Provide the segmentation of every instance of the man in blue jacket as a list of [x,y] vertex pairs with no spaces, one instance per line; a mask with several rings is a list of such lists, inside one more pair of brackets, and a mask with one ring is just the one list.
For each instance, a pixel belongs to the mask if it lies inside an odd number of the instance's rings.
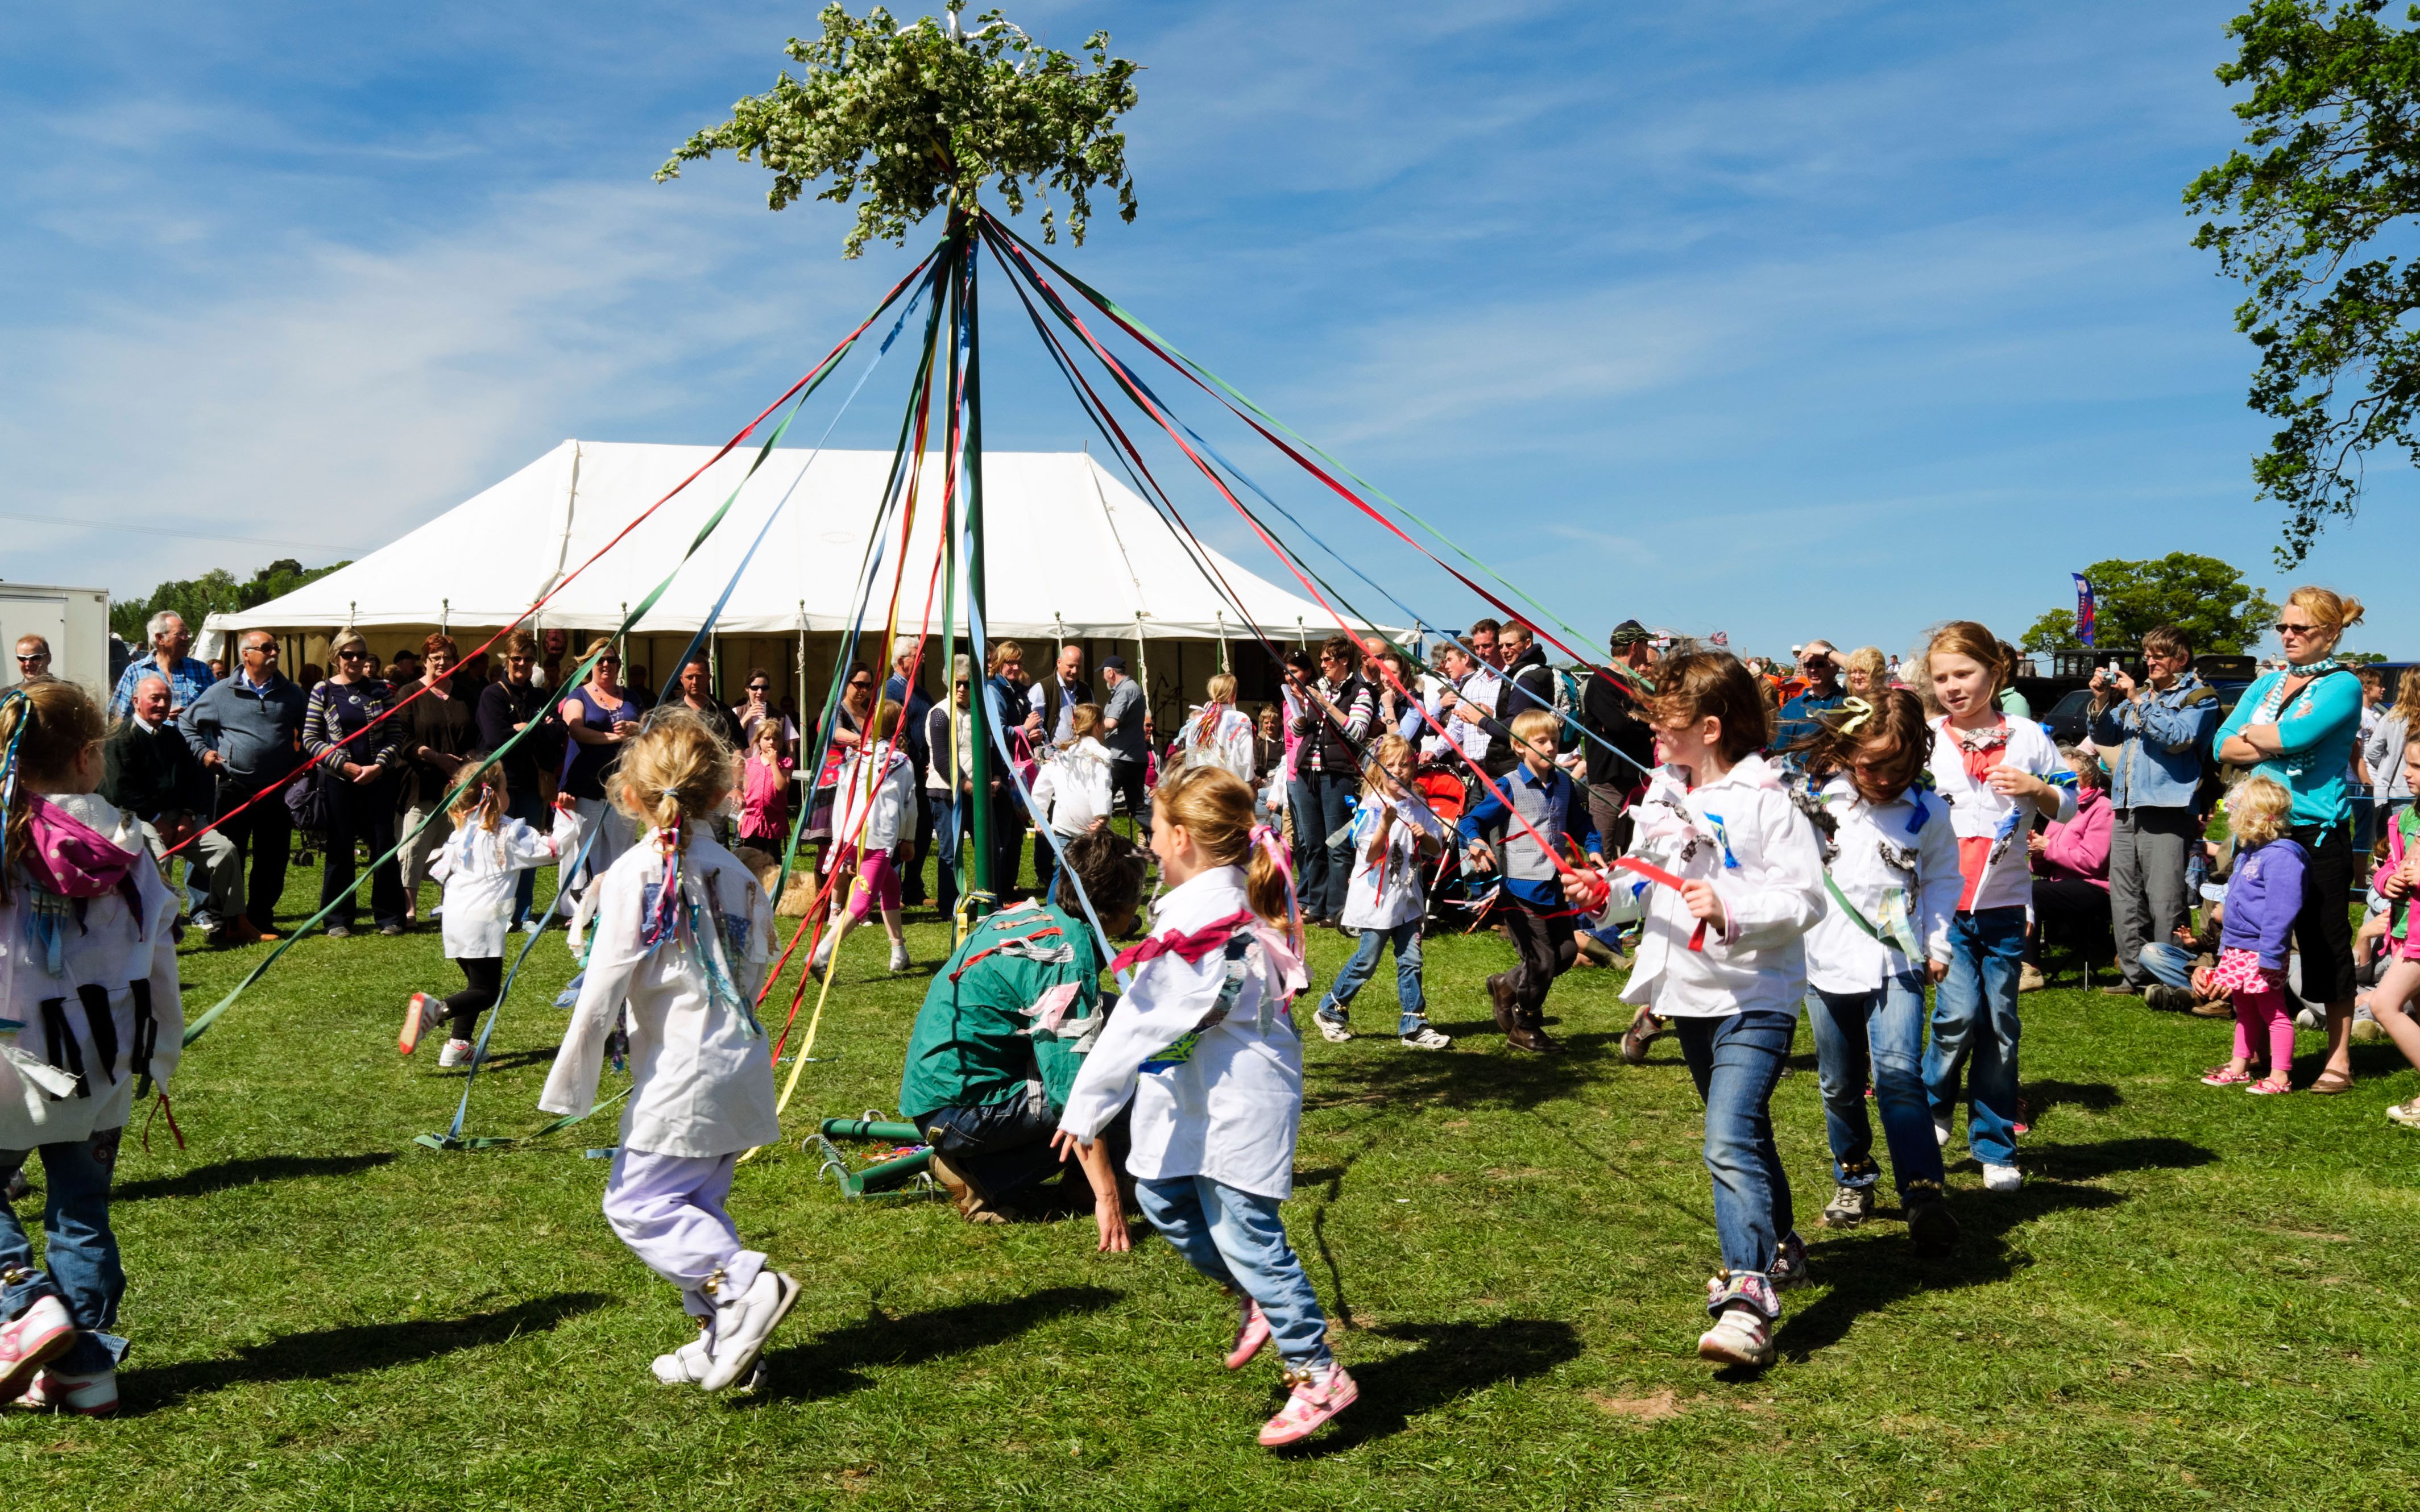
[[2182,630],[2163,625],[2145,635],[2142,647],[2147,675],[2141,684],[2123,671],[2098,671],[2093,677],[2089,736],[2110,770],[2109,799],[2113,810],[2108,882],[2123,981],[2103,992],[2168,995],[2140,958],[2146,945],[2167,942],[2191,915],[2186,878],[2191,848],[2201,833],[2195,794],[2205,769],[2210,739],[2221,717],[2217,693],[2192,671],[2193,650]]
[[[278,671],[279,647],[269,631],[254,630],[241,633],[240,663],[233,675],[208,687],[178,716],[178,730],[213,780],[219,826],[195,842],[209,873],[210,900],[196,918],[213,945],[255,943],[277,938],[271,928],[275,908],[282,896],[290,853],[292,824],[281,794],[270,792],[299,764],[306,694]],[[244,869],[247,847],[251,854],[251,887],[245,887]]]

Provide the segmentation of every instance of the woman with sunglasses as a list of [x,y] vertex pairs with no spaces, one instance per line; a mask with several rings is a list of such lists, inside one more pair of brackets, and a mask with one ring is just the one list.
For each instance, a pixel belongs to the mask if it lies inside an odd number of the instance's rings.
[[335,637],[331,650],[335,672],[311,687],[301,733],[306,755],[341,779],[325,841],[320,907],[343,899],[342,906],[326,920],[324,933],[332,938],[350,935],[356,914],[356,842],[365,842],[376,865],[370,886],[371,913],[380,934],[396,935],[404,933],[405,895],[395,850],[398,772],[402,765],[398,721],[387,720],[369,729],[391,705],[392,690],[370,671],[371,655],[360,632],[346,628]]
[[557,706],[569,738],[558,787],[574,799],[584,832],[596,834],[583,870],[568,886],[583,891],[589,880],[603,874],[632,841],[632,825],[607,799],[606,781],[620,756],[622,745],[639,734],[645,702],[619,683],[622,661],[612,639],[601,637],[590,641],[584,656],[596,658],[589,677]]
[[2308,1091],[2335,1095],[2351,1088],[2349,1032],[2356,987],[2349,909],[2355,864],[2349,829],[2352,807],[2346,779],[2362,721],[2363,699],[2359,679],[2333,655],[2343,631],[2363,618],[2363,605],[2325,588],[2304,586],[2292,591],[2273,627],[2284,647],[2286,666],[2253,682],[2217,733],[2217,757],[2279,782],[2292,797],[2288,835],[2308,856],[2294,928],[2303,998],[2326,1005],[2328,1043],[2326,1066]]

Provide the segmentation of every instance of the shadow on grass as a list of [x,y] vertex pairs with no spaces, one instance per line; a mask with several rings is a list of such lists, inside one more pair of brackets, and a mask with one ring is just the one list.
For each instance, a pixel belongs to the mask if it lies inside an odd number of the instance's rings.
[[2022,1101],[2035,1119],[2056,1106],[2073,1106],[2095,1112],[2105,1112],[2121,1104],[2124,1097],[2114,1085],[2106,1083],[2078,1083],[2056,1080],[2024,1082],[2021,1089]]
[[1483,1323],[1384,1325],[1366,1331],[1381,1336],[1418,1341],[1419,1347],[1393,1357],[1352,1368],[1360,1391],[1358,1402],[1338,1420],[1335,1430],[1286,1452],[1290,1458],[1321,1458],[1403,1431],[1413,1418],[1490,1386],[1540,1375],[1583,1352],[1581,1337],[1571,1324],[1561,1320],[1509,1319]]
[[[557,1058],[559,1052],[557,1046],[507,1052],[493,1052],[482,1062],[480,1070],[491,1072],[533,1064],[551,1063]],[[458,1079],[467,1073],[467,1068],[458,1068],[446,1073],[450,1079]]]
[[116,1184],[111,1195],[113,1202],[121,1203],[156,1198],[198,1196],[243,1186],[314,1177],[345,1176],[387,1164],[396,1157],[391,1151],[323,1156],[271,1156],[233,1160],[197,1167],[175,1176],[150,1178]]
[[2008,1242],[2011,1232],[2050,1213],[2078,1210],[2105,1211],[2128,1201],[2126,1195],[2097,1187],[2058,1183],[2096,1179],[2127,1170],[2191,1167],[2214,1162],[2216,1154],[2187,1140],[2147,1136],[2077,1145],[2026,1143],[2023,1159],[2032,1180],[2017,1193],[1961,1195],[1953,1203],[1962,1231],[1958,1250],[1946,1257],[1925,1257],[1907,1245],[1903,1232],[1874,1232],[1809,1243],[1808,1255],[1813,1280],[1829,1288],[1822,1297],[1787,1318],[1774,1338],[1781,1356],[1798,1362],[1844,1337],[1858,1317],[1920,1292],[1954,1289],[2008,1279],[2031,1260]]
[[507,1308],[459,1318],[357,1325],[290,1335],[240,1350],[235,1356],[121,1371],[118,1381],[130,1410],[138,1412],[168,1408],[189,1397],[243,1383],[335,1379],[410,1364],[551,1329],[567,1319],[606,1305],[614,1300],[601,1293],[567,1292],[526,1301]]
[[1009,1300],[969,1303],[893,1318],[876,1308],[867,1318],[822,1335],[811,1342],[768,1352],[765,1357],[766,1384],[739,1405],[774,1400],[816,1400],[872,1385],[862,1366],[921,1364],[997,1345],[1058,1318],[1096,1310],[1121,1300],[1122,1293],[1099,1286],[1051,1288]]
[[1565,1054],[1543,1055],[1511,1049],[1491,1020],[1436,1026],[1457,1041],[1458,1051],[1339,1057],[1320,1062],[1315,1088],[1306,1088],[1305,1111],[1357,1105],[1394,1106],[1431,1101],[1454,1108],[1489,1107],[1526,1110],[1606,1080],[1621,1069],[1618,1055],[1619,1033],[1588,1033],[1559,1036]]

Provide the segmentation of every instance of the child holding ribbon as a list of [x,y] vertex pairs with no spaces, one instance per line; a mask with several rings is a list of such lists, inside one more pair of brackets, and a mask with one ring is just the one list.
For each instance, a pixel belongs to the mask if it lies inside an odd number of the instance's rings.
[[2308,853],[2286,832],[2291,822],[2291,796],[2283,785],[2266,777],[2252,777],[2238,784],[2226,800],[2229,826],[2239,845],[2226,888],[2217,964],[2195,969],[2192,986],[2199,998],[2231,997],[2237,1023],[2233,1058],[2201,1077],[2206,1086],[2245,1086],[2255,1096],[2289,1092],[2294,1027],[2286,973],[2294,924],[2302,907]]
[[1066,1156],[1084,1151],[1131,1100],[1129,1168],[1144,1215],[1194,1268],[1238,1297],[1239,1321],[1225,1365],[1237,1370],[1273,1341],[1283,1362],[1289,1400],[1259,1431],[1264,1446],[1296,1443],[1357,1399],[1357,1387],[1330,1352],[1323,1310],[1284,1230],[1279,1205],[1290,1196],[1302,1099],[1301,1048],[1290,1004],[1308,980],[1299,957],[1298,922],[1281,840],[1253,822],[1250,789],[1221,767],[1180,767],[1153,795],[1151,843],[1170,889],[1158,902],[1150,936],[1116,958],[1113,970],[1133,970],[1128,990],[1074,1081],[1053,1142]]
[[1951,923],[1950,968],[1936,992],[1924,1076],[1938,1145],[1947,1147],[1963,1072],[1969,1100],[1969,1141],[1991,1192],[2013,1192],[2023,1185],[2014,1146],[2019,1078],[2019,985],[2032,884],[2024,835],[2036,816],[2066,822],[2077,813],[2072,773],[2043,727],[2028,718],[2009,719],[1997,702],[2012,666],[2000,642],[1979,623],[1959,621],[1942,625],[1930,641],[1922,671],[1944,715],[1934,721],[1931,767],[1939,795],[1947,802],[1959,845],[1962,891]]
[[1821,836],[1828,907],[1805,938],[1810,1011],[1837,1191],[1823,1213],[1825,1227],[1850,1229],[1872,1214],[1879,1174],[1865,1092],[1871,1086],[1910,1238],[1920,1249],[1938,1252],[1955,1245],[1960,1228],[1946,1201],[1944,1162],[1931,1132],[1922,1073],[1926,985],[1946,978],[1951,954],[1949,929],[1962,882],[1947,804],[1928,792],[1923,768],[1932,744],[1920,702],[1906,689],[1885,687],[1814,717],[1819,729],[1801,748],[1807,778],[1793,793]]
[[[1108,820],[1112,811],[1114,790],[1110,752],[1096,736],[1104,715],[1100,705],[1085,702],[1069,711],[1069,738],[1047,749],[1032,784],[1032,799],[1063,843]],[[1050,896],[1058,855],[1047,839],[1037,838],[1034,850],[1038,897]]]
[[115,1368],[128,1343],[113,1333],[126,1281],[110,1217],[110,1187],[120,1140],[134,1102],[171,1076],[179,1059],[184,1026],[173,935],[178,904],[147,855],[138,821],[99,797],[106,728],[95,702],[74,683],[41,680],[0,694],[0,1187],[38,1150],[46,1172],[45,1252],[39,1267],[13,1206],[0,1198],[0,1401],[102,1416],[118,1408]]
[[855,866],[845,897],[831,900],[829,927],[813,953],[809,969],[819,974],[829,965],[843,937],[877,909],[891,946],[889,970],[906,971],[910,964],[903,925],[901,881],[892,852],[900,846],[904,830],[912,833],[914,778],[911,761],[895,738],[902,715],[901,704],[885,698],[873,712],[865,738],[850,751],[839,768],[833,843],[823,858],[828,872]]
[[601,878],[581,994],[538,1106],[557,1115],[584,1115],[594,1108],[608,1035],[628,1015],[633,1080],[602,1204],[608,1223],[645,1265],[676,1287],[700,1331],[692,1341],[653,1362],[657,1380],[717,1392],[748,1380],[769,1334],[797,1300],[799,1283],[741,1244],[725,1205],[739,1153],[780,1138],[770,1048],[752,1008],[768,968],[772,919],[765,892],[739,860],[713,840],[709,821],[722,807],[735,776],[731,754],[700,719],[681,709],[656,710],[644,733],[626,744],[613,780],[615,802],[644,834]]
[[558,795],[551,833],[541,837],[528,823],[506,814],[509,796],[502,765],[490,767],[455,797],[449,811],[456,832],[438,854],[428,874],[443,887],[442,949],[463,971],[467,987],[446,998],[425,993],[411,994],[397,1043],[400,1054],[411,1056],[424,1034],[450,1017],[453,1031],[439,1054],[441,1070],[469,1065],[473,1053],[473,1036],[480,1013],[494,1006],[502,991],[504,950],[520,872],[541,866],[559,863],[579,855],[581,828],[574,799]]
[[1709,1361],[1753,1367],[1772,1363],[1771,1324],[1779,1317],[1778,1290],[1804,1281],[1807,1264],[1786,1174],[1773,1140],[1769,1101],[1786,1062],[1807,982],[1804,936],[1826,909],[1817,831],[1786,793],[1779,769],[1756,753],[1768,741],[1767,709],[1753,677],[1727,652],[1695,652],[1661,663],[1648,708],[1659,764],[1634,815],[1633,856],[1650,863],[1669,883],[1647,887],[1640,947],[1622,1000],[1649,1008],[1670,1024],[1705,1107],[1704,1161],[1711,1174],[1723,1269],[1708,1283],[1706,1306],[1714,1322],[1699,1339],[1699,1353]]
[[1349,1004],[1376,971],[1382,949],[1391,944],[1396,956],[1399,1008],[1398,1035],[1405,1047],[1445,1049],[1451,1041],[1429,1025],[1425,1011],[1420,929],[1428,909],[1420,863],[1442,851],[1446,832],[1432,812],[1410,797],[1409,785],[1416,763],[1413,748],[1403,735],[1390,732],[1376,741],[1350,832],[1354,860],[1342,923],[1360,932],[1357,947],[1313,1017],[1324,1037],[1334,1043],[1350,1041]]
[[[1588,811],[1570,775],[1556,764],[1559,717],[1549,709],[1531,708],[1511,720],[1511,742],[1521,757],[1463,817],[1458,830],[1471,867],[1501,872],[1503,891],[1515,906],[1505,917],[1522,964],[1487,979],[1494,1017],[1514,1048],[1559,1054],[1564,1047],[1543,1028],[1543,1005],[1552,981],[1577,960],[1575,910],[1565,901],[1559,856],[1574,820],[1586,826]],[[1582,829],[1582,849],[1594,849],[1594,833]]]

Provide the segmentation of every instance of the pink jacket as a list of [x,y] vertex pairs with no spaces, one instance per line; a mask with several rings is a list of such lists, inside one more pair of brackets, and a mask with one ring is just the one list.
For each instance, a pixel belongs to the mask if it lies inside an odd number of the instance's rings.
[[2065,823],[2051,823],[2046,828],[2044,852],[2035,859],[2036,876],[2086,880],[2106,890],[2114,810],[2104,791],[2079,788],[2076,818]]
[[776,767],[769,766],[752,753],[741,764],[741,814],[738,833],[742,839],[787,840],[789,778],[796,763],[784,755]]

